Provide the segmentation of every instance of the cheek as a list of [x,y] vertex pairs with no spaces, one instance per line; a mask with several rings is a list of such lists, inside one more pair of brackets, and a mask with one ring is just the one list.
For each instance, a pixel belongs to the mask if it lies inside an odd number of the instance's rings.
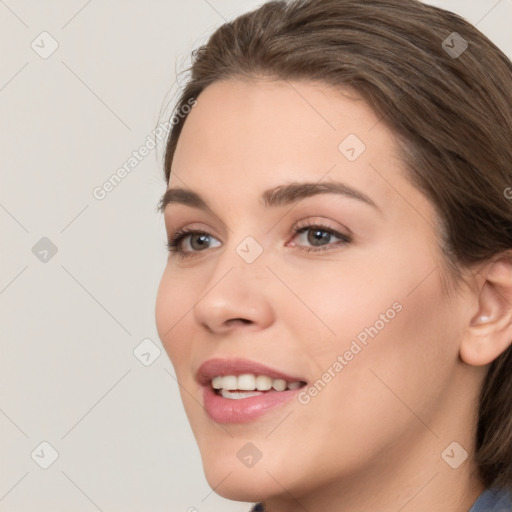
[[[383,287],[389,276],[374,274],[373,287],[363,290],[356,288],[357,280],[345,279],[344,291],[332,285],[327,292],[331,301],[314,301],[318,296],[312,293],[304,300],[317,305],[324,321],[336,331],[336,336],[317,334],[316,338],[300,338],[308,351],[308,359],[315,362],[311,368],[314,379],[297,410],[296,418],[300,418],[301,437],[308,440],[308,455],[313,463],[318,453],[323,454],[325,471],[332,473],[362,466],[383,450],[389,454],[398,453],[400,444],[419,435],[430,435],[418,417],[430,426],[450,381],[458,357],[455,328],[449,328],[448,319],[456,312],[450,311],[443,296],[437,270],[411,293],[417,283],[413,275],[398,286]],[[301,336],[303,326],[297,324],[295,334]],[[380,320],[381,313],[389,321]],[[431,436],[430,442],[436,442],[435,436]],[[286,438],[280,440],[286,447]],[[276,458],[284,454],[277,452]]]
[[[419,315],[423,305],[414,302],[415,295],[410,293],[436,266],[429,260],[411,262],[412,258],[395,247],[390,249],[384,247],[372,251],[352,249],[337,257],[317,262],[299,262],[296,266],[280,267],[279,274],[294,292],[296,299],[287,290],[283,290],[280,302],[275,302],[277,316],[285,314],[291,325],[300,325],[297,331],[309,334],[300,338],[304,340],[310,339],[309,347],[313,349],[343,349],[345,344],[370,327],[375,325],[379,331],[388,330],[388,326],[396,317],[404,315],[398,311],[406,302],[410,304],[408,308],[409,313],[414,316]],[[290,322],[291,316],[295,316],[295,322]],[[436,293],[434,289],[429,293]]]
[[161,279],[157,294],[155,309],[155,318],[157,330],[161,341],[173,365],[178,372],[184,362],[188,361],[193,345],[187,341],[187,335],[183,330],[187,321],[187,315],[192,314],[191,308],[197,298],[193,292],[194,287],[188,278],[186,282],[181,282],[175,271],[171,272],[169,265],[165,270]]
[[[441,392],[458,360],[458,327],[450,320],[458,316],[456,306],[451,306],[442,289],[440,271],[428,256],[412,257],[404,251],[394,250],[393,255],[371,255],[380,264],[370,264],[361,257],[348,260],[336,267],[319,266],[322,270],[311,273],[301,273],[301,279],[295,283],[294,289],[313,313],[297,314],[300,304],[292,303],[280,309],[280,314],[285,314],[287,323],[294,326],[294,337],[301,341],[301,349],[306,352],[311,376],[321,381],[317,384],[323,397],[317,401],[320,408],[333,411],[332,404],[336,402],[335,417],[341,411],[354,410],[352,420],[360,423],[360,428],[372,430],[374,423],[368,419],[389,417],[389,406],[400,414],[408,412],[396,395],[406,403],[414,404],[427,411],[435,407],[435,398]],[[315,408],[311,408],[312,420]]]
[[[443,296],[440,286],[440,274],[433,256],[422,239],[403,240],[397,236],[388,243],[383,242],[370,248],[354,246],[335,258],[314,265],[310,262],[297,271],[289,271],[287,276],[294,285],[296,293],[317,317],[318,321],[311,315],[301,315],[305,322],[312,322],[321,327],[321,321],[330,328],[330,333],[323,328],[333,341],[337,338],[344,340],[352,338],[367,328],[376,324],[380,331],[394,321],[395,317],[411,317],[413,322],[427,320],[429,308],[442,309]],[[397,302],[402,305],[402,309],[407,305],[407,313],[398,313],[399,306]]]

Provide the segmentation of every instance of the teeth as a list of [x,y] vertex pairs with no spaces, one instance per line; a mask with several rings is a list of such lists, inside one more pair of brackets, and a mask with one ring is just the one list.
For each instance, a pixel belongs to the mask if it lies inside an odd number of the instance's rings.
[[243,374],[239,376],[238,377],[237,381],[238,385],[236,389],[248,391],[252,391],[252,390],[256,389],[256,379],[254,375],[250,374]]
[[231,376],[226,376],[222,377],[222,388],[226,390],[234,390],[238,389],[237,378],[236,376],[233,376],[229,375]]
[[284,391],[286,388],[287,384],[285,380],[281,379],[274,379],[272,382],[272,387],[277,391]]
[[245,391],[243,392],[239,392],[229,391],[222,389],[220,393],[224,398],[233,399],[242,399],[260,395],[264,393],[258,391],[250,392]]
[[218,376],[212,379],[212,387],[215,389],[221,389],[222,387],[222,381],[223,377],[222,376]]
[[256,389],[263,391],[270,390],[272,387],[272,378],[269,377],[264,375],[260,375],[255,378],[256,384]]
[[[286,389],[296,389],[302,386],[302,382],[298,381],[292,382],[288,382],[283,379],[274,379],[265,375],[243,374],[238,376],[230,375],[214,377],[211,382],[213,388],[228,391],[232,391],[236,390],[243,391],[267,391],[273,389],[277,391],[283,391]],[[255,394],[246,393],[242,393],[243,397],[255,396]]]

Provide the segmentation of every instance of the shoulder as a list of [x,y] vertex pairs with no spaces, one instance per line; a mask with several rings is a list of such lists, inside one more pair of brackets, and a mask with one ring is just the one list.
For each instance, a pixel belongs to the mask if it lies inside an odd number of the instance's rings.
[[512,512],[512,490],[508,489],[489,488],[483,491],[471,508],[468,512]]

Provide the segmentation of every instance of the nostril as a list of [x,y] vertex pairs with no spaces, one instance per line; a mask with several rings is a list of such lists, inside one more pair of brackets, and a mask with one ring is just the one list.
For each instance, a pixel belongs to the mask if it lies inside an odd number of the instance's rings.
[[228,321],[229,324],[236,323],[236,322],[240,322],[244,324],[250,324],[253,322],[247,319],[241,318],[236,318]]

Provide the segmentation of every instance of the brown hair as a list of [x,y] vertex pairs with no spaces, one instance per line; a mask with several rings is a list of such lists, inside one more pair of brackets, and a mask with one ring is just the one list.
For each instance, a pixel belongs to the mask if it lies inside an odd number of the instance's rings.
[[[441,247],[452,276],[460,278],[462,268],[486,261],[512,248],[512,201],[504,198],[504,190],[512,184],[512,63],[493,43],[474,27],[456,14],[412,0],[287,0],[267,2],[255,11],[242,15],[217,29],[206,44],[194,51],[190,77],[174,110],[179,113],[209,85],[224,78],[246,78],[267,77],[271,79],[318,81],[337,87],[356,91],[395,133],[411,180],[431,201],[437,213]],[[511,346],[490,365],[479,399],[479,413],[475,455],[481,479],[485,486],[512,487],[512,350]],[[165,178],[169,182],[174,153],[187,115],[180,115],[169,134],[165,155]]]

